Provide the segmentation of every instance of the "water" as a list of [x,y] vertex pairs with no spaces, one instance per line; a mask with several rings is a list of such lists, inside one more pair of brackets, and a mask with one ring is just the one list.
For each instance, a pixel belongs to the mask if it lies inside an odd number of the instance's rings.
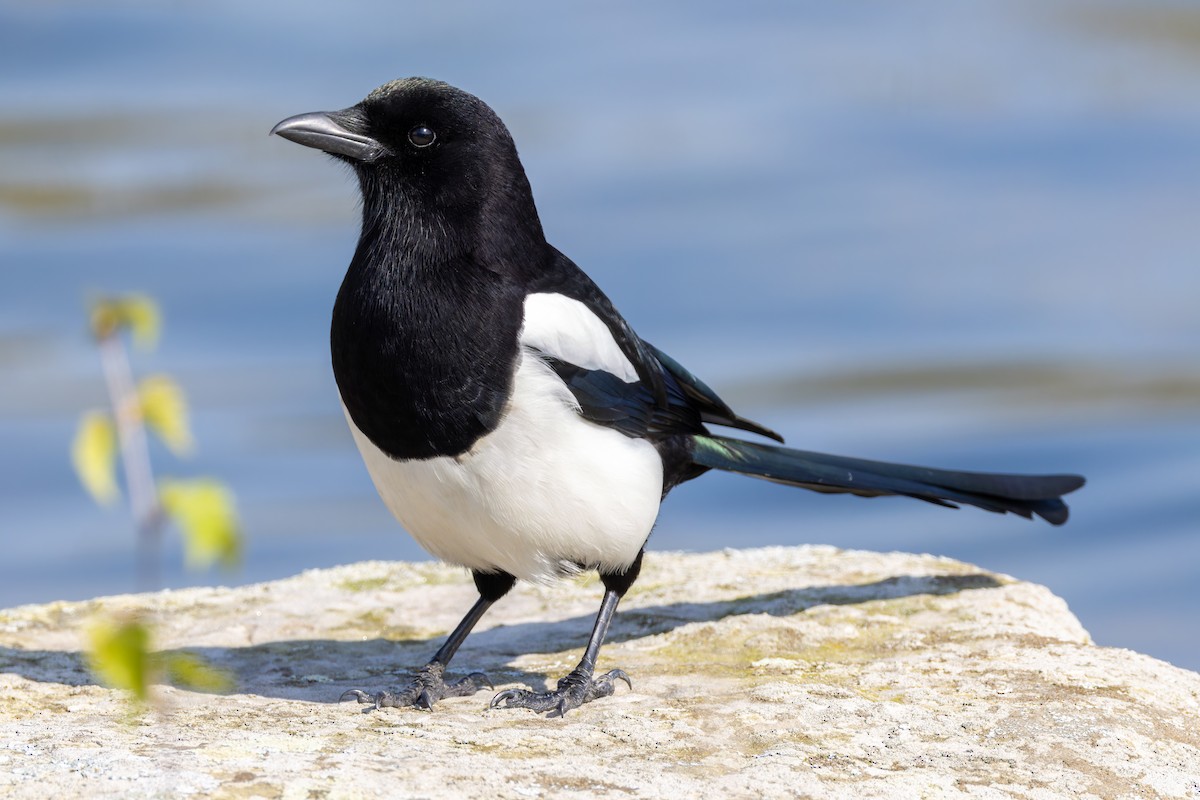
[[911,3],[607,4],[602,12],[547,3],[412,5],[368,1],[321,8],[286,4],[0,3],[0,510],[0,606],[128,591],[134,584],[132,528],[124,513],[94,508],[69,472],[67,449],[79,412],[104,401],[98,361],[84,330],[86,292],[149,291],[166,312],[165,338],[157,352],[133,355],[138,372],[170,371],[189,391],[200,452],[186,464],[155,451],[160,475],[217,475],[235,488],[249,539],[245,565],[235,574],[183,574],[175,541],[165,555],[169,585],[254,581],[366,558],[423,558],[378,502],[342,421],[327,360],[328,313],[356,234],[355,189],[330,160],[264,134],[285,115],[348,105],[384,80],[413,73],[441,77],[483,96],[506,118],[521,149],[550,239],[598,279],[640,332],[706,378],[744,413],[773,426],[802,448],[963,468],[1082,472],[1090,478],[1065,529],[898,500],[825,497],[725,475],[680,488],[668,502],[651,544],[665,550],[810,542],[941,553],[1045,584],[1066,598],[1096,639],[1200,669],[1195,573],[1200,565],[1200,313],[1200,198],[1200,12],[1187,2],[928,2]]

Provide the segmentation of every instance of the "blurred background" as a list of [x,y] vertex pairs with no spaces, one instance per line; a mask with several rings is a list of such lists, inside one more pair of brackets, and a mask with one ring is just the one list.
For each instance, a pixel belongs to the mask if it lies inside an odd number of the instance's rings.
[[127,509],[95,507],[72,473],[67,452],[80,412],[107,402],[96,349],[86,330],[88,292],[150,292],[166,315],[161,346],[132,358],[139,374],[168,370],[189,394],[199,454],[184,466],[155,449],[157,471],[217,475],[236,492],[248,542],[237,573],[182,573],[176,536],[164,557],[166,585],[259,581],[359,559],[425,559],[379,503],[344,424],[328,362],[329,310],[357,236],[356,188],[347,172],[323,156],[265,134],[286,115],[348,106],[389,78],[419,74],[445,79],[485,98],[508,123],[522,152],[549,238],[598,280],[640,333],[696,371],[737,407],[807,449],[941,466],[1012,471],[1077,471],[1089,476],[1065,528],[902,500],[825,497],[723,474],[678,489],[666,504],[652,547],[693,550],[805,542],[944,554],[1046,585],[1065,598],[1099,643],[1129,647],[1199,669],[1200,452],[1200,7],[1189,0],[918,0],[914,2],[615,2],[593,9],[550,3],[5,2],[0,5],[0,607],[129,591],[135,582],[134,533]]

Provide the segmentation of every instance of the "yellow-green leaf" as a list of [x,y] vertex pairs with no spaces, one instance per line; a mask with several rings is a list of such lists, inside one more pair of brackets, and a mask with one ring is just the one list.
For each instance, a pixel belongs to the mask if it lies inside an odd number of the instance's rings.
[[162,662],[167,674],[167,680],[173,685],[202,692],[223,693],[231,691],[234,687],[233,676],[227,671],[212,665],[198,655],[186,652],[161,653]]
[[224,485],[214,479],[164,480],[159,491],[162,507],[179,526],[184,536],[186,563],[191,568],[205,568],[217,562],[228,568],[239,563],[241,554],[241,534],[232,494]]
[[102,412],[92,411],[82,417],[71,448],[72,462],[81,483],[98,503],[109,504],[119,496],[116,480],[116,459],[117,451],[115,426],[110,417]]
[[152,349],[158,339],[161,328],[161,316],[156,302],[146,294],[131,294],[120,297],[100,298],[91,303],[91,324],[93,335],[98,339],[107,338],[122,329],[130,329],[135,342],[145,349]]
[[126,296],[123,301],[124,316],[131,330],[135,343],[146,349],[152,349],[157,342],[161,331],[161,315],[157,304],[149,295],[139,294]]
[[228,692],[235,685],[231,673],[210,664],[200,656],[187,652],[164,652],[151,650],[152,632],[148,624],[137,616],[120,619],[103,618],[94,622],[88,631],[87,661],[90,669],[104,685],[129,692],[140,701],[148,701],[150,685],[164,680],[182,688],[208,692]]
[[138,387],[138,400],[144,424],[162,440],[171,451],[178,455],[188,454],[193,449],[194,443],[188,423],[187,403],[182,389],[170,378],[164,375],[153,375],[142,380]]
[[94,624],[88,633],[89,645],[86,655],[89,667],[102,683],[110,687],[129,691],[139,700],[145,701],[147,697],[153,658],[149,650],[150,632],[146,625],[137,618],[122,620],[103,620]]

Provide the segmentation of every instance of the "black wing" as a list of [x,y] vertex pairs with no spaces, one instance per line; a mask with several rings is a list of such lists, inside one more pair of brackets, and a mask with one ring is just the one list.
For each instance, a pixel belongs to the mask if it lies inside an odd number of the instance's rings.
[[745,430],[782,442],[783,438],[771,429],[737,415],[713,390],[667,354],[640,338],[615,308],[609,299],[583,271],[556,248],[552,267],[541,274],[529,288],[529,292],[554,292],[583,303],[605,324],[617,345],[632,364],[641,382],[630,384],[606,372],[585,369],[556,358],[556,354],[545,353],[547,360],[568,386],[579,402],[585,418],[614,427],[632,436],[644,436],[655,433],[704,432],[702,422]]
[[601,290],[577,265],[555,248],[551,248],[555,255],[550,268],[542,272],[529,287],[529,292],[554,292],[583,303],[606,325],[620,349],[630,361],[642,383],[646,385],[654,402],[661,407],[666,407],[668,401],[666,383],[663,367],[648,346],[632,329]]
[[[667,401],[664,405],[658,403],[643,382],[628,383],[607,371],[587,369],[547,354],[542,354],[543,359],[565,383],[579,404],[581,416],[591,421],[614,428],[630,437],[643,438],[674,434],[706,434],[705,422],[747,430],[781,441],[778,435],[763,426],[738,416],[710,389],[689,373],[682,371],[687,383],[677,376],[676,370],[684,369],[666,356],[664,383]],[[651,352],[662,353],[651,347]]]
[[689,403],[698,410],[704,422],[749,431],[783,443],[784,439],[781,435],[766,427],[738,415],[708,386],[667,354],[652,345],[645,343],[650,352],[654,355],[683,393]]
[[628,383],[605,370],[589,370],[544,354],[543,359],[565,383],[579,404],[581,416],[590,421],[613,428],[632,438],[649,438],[672,434],[706,433],[700,412],[689,404],[685,395],[677,383],[667,375],[664,385],[668,401],[664,404],[658,404],[648,388],[642,382]]

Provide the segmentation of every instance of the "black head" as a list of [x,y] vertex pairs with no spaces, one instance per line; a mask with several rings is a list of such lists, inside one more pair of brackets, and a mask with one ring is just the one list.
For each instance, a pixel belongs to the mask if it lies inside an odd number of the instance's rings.
[[363,193],[363,230],[335,303],[331,331],[332,364],[342,398],[355,425],[385,452],[397,459],[460,454],[497,426],[508,399],[518,347],[525,287],[555,252],[544,241],[527,180],[508,131],[496,114],[478,98],[440,82],[414,77],[385,84],[357,104],[338,112],[305,114],[284,120],[271,131],[292,141],[324,151],[354,168]]
[[363,101],[341,111],[303,114],[280,121],[270,132],[300,144],[319,149],[350,165],[358,176],[364,196],[364,215],[385,217],[401,223],[427,221],[431,214],[440,218],[436,227],[459,228],[485,215],[494,223],[500,217],[511,231],[513,219],[522,221],[516,228],[532,228],[540,239],[541,233],[531,192],[512,139],[503,122],[487,104],[470,94],[445,83],[424,78],[409,78],[392,81],[371,92]]

